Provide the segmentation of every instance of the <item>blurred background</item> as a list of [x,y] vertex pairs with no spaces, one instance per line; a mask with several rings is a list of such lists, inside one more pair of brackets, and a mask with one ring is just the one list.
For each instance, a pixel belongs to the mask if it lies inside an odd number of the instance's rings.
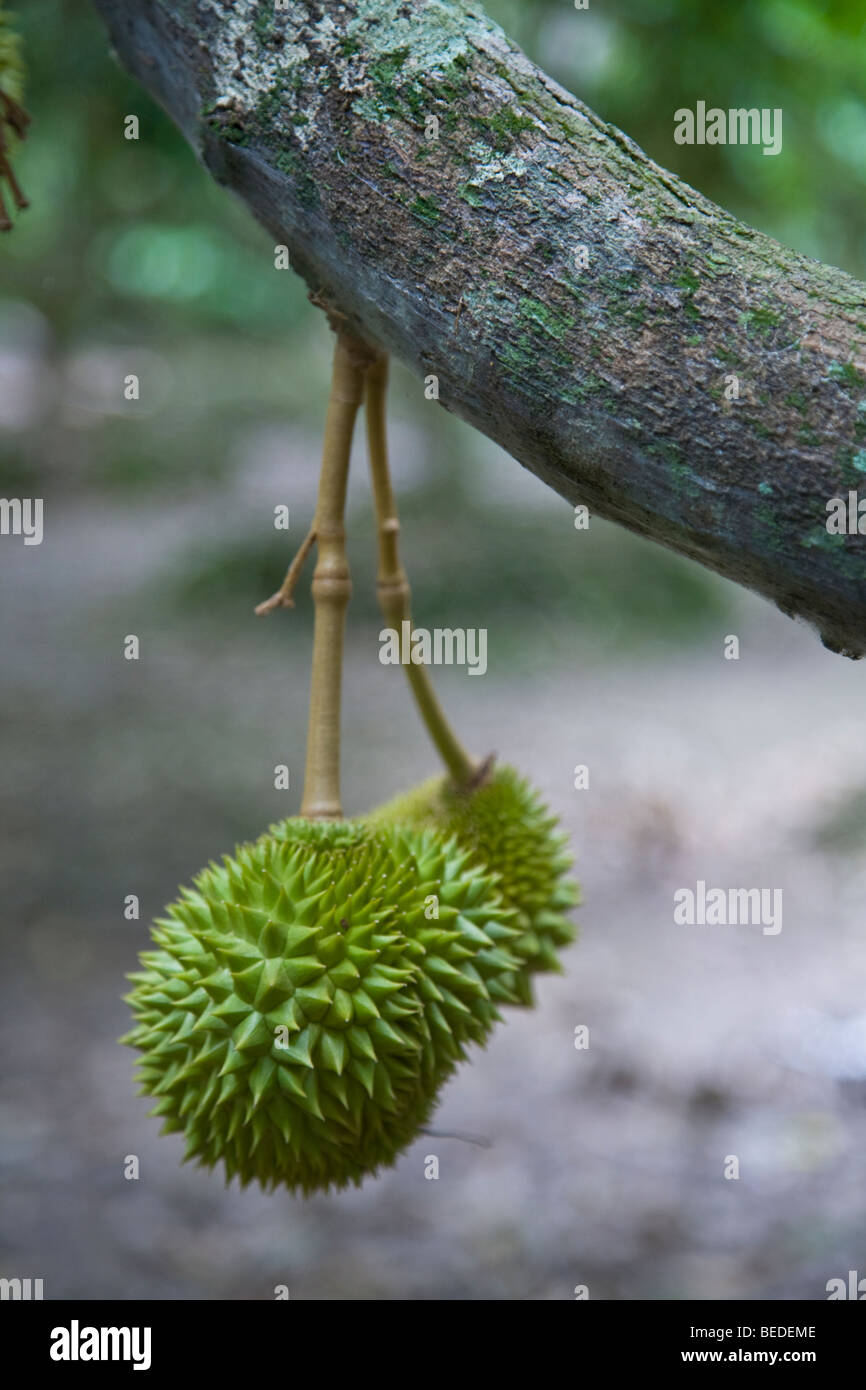
[[[3,965],[0,1002],[0,1276],[44,1278],[46,1298],[267,1298],[283,1283],[294,1298],[569,1298],[584,1283],[593,1298],[824,1298],[827,1279],[866,1272],[866,950],[866,746],[862,673],[760,600],[597,519],[577,533],[570,508],[498,449],[432,403],[399,364],[392,375],[392,452],[419,625],[487,627],[489,673],[437,672],[445,700],[468,744],[516,762],[543,790],[570,832],[584,894],[580,940],[531,1012],[510,1011],[487,1048],[449,1084],[433,1126],[391,1171],[351,1192],[311,1200],[225,1188],[219,1176],[180,1166],[181,1138],[161,1138],[133,1084],[122,979],[147,941],[147,922],[203,862],[300,805],[312,612],[305,584],[295,611],[257,622],[251,608],[277,586],[312,517],[330,346],[323,320],[292,273],[274,276],[270,239],[200,169],[171,123],[113,61],[95,14],[74,0],[26,0],[17,19],[28,49],[31,135],[15,162],[32,206],[0,244],[0,496],[45,498],[44,544],[0,540],[0,857]],[[576,14],[569,0],[487,0],[487,9],[534,59],[667,167],[763,231],[866,280],[866,26],[860,2],[612,0]],[[436,769],[396,671],[379,666],[370,508],[361,452],[350,488],[350,547],[355,583],[347,658],[344,806],[354,814]],[[784,153],[673,145],[673,109],[697,102],[784,108]],[[673,891],[696,883],[783,889],[784,930],[674,926]],[[145,384],[139,402],[123,401],[122,378],[135,371]],[[141,140],[123,140],[123,116],[140,115]],[[290,533],[273,530],[273,507],[290,506]],[[741,660],[722,660],[726,634],[740,636]],[[140,896],[141,921],[123,920],[124,897]],[[123,1180],[125,1155],[140,1156],[141,1180]],[[289,764],[290,790],[273,790],[275,764]],[[140,637],[140,661],[122,659],[127,634]],[[440,1157],[440,1180],[424,1180],[424,1157]],[[575,765],[589,766],[590,789],[574,790]],[[723,1179],[726,1155],[740,1158],[740,1180]],[[455,1131],[489,1140],[489,1148],[442,1136]],[[579,1024],[590,1027],[589,1051],[573,1047]]]

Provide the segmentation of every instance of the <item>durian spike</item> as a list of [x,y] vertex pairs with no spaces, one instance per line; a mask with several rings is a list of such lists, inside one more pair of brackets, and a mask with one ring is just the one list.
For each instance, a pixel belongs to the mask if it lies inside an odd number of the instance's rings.
[[340,330],[336,334],[330,395],[327,411],[318,497],[313,527],[317,549],[317,561],[313,577],[314,632],[305,778],[301,815],[309,819],[341,819],[342,813],[340,790],[340,724],[343,645],[346,609],[352,589],[346,552],[344,515],[350,453],[356,415],[363,398],[364,372],[370,358],[369,348]]
[[[407,575],[399,556],[399,534],[400,526],[390,474],[387,445],[386,404],[388,357],[383,353],[369,367],[366,376],[365,405],[369,460],[377,520],[378,548],[377,594],[385,622],[399,631],[402,623],[411,620],[411,592]],[[460,744],[444,713],[424,664],[408,663],[404,669],[421,718],[448,771],[459,788],[474,783],[480,766]]]

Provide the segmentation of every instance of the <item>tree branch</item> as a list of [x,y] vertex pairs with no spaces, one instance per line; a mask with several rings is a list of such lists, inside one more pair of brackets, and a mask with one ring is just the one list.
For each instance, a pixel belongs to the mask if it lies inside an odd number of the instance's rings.
[[422,376],[438,376],[442,403],[493,439],[562,495],[755,589],[817,626],[827,646],[859,658],[866,650],[866,536],[827,534],[827,502],[855,491],[866,470],[866,287],[750,229],[663,170],[530,63],[475,4],[453,0],[289,0],[285,11],[253,0],[95,0],[122,60],[174,117],[210,172],[239,195],[290,256],[315,293],[345,315],[349,329],[397,356]]

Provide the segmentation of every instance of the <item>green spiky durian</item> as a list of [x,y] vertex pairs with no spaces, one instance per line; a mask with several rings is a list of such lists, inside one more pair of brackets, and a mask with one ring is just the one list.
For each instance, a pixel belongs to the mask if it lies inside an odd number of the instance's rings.
[[353,822],[316,823],[291,818],[200,873],[151,929],[158,950],[144,952],[129,1000],[137,1025],[123,1040],[142,1051],[139,1067],[143,1092],[158,1098],[153,1114],[164,1116],[163,1132],[185,1131],[188,1157],[210,1167],[222,1161],[228,1178],[313,1190],[355,1182],[396,1157],[414,1138],[435,1106],[437,1089],[463,1055],[467,1042],[484,1043],[501,1002],[519,1002],[512,980],[520,962],[512,947],[521,934],[477,858],[435,832]]
[[409,826],[435,828],[447,835],[454,835],[464,849],[476,852],[484,866],[496,875],[504,904],[514,910],[520,934],[511,944],[511,951],[520,957],[521,966],[509,983],[524,1004],[533,1003],[530,976],[539,971],[559,971],[558,950],[575,939],[576,931],[566,915],[579,901],[578,886],[566,877],[572,861],[565,849],[566,837],[557,831],[557,818],[551,815],[531,785],[513,767],[503,764],[487,769],[479,785],[467,791],[457,789],[448,777],[435,777],[373,811],[368,818],[374,824],[400,823]]

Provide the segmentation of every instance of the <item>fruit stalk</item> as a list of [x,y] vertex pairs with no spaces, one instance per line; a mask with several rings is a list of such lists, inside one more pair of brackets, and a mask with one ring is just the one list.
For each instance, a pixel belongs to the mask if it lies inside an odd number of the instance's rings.
[[346,610],[352,590],[345,543],[344,513],[350,453],[356,415],[363,398],[365,367],[370,358],[366,347],[345,333],[337,332],[314,527],[318,558],[313,576],[314,632],[305,779],[301,815],[314,821],[342,818],[340,790],[340,727],[343,648]]
[[[385,622],[399,631],[402,621],[411,621],[411,592],[407,575],[399,556],[399,522],[390,474],[387,446],[386,401],[388,370],[388,355],[382,354],[371,363],[366,376],[365,409],[369,459],[377,520],[378,546],[377,594]],[[421,718],[448,771],[459,788],[474,782],[479,766],[463,748],[450,725],[438,700],[426,667],[421,664],[409,663],[405,669],[410,688]]]

